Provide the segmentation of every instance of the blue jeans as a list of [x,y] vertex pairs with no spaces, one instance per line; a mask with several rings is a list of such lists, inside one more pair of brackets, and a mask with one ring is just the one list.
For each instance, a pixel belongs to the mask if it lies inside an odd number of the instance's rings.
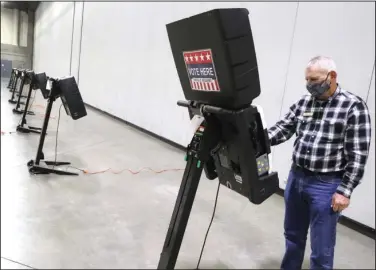
[[336,227],[338,220],[340,214],[333,211],[331,207],[332,197],[342,180],[340,176],[315,175],[306,173],[300,170],[291,169],[285,191],[285,215],[284,228],[286,251],[282,262],[281,269],[290,270],[301,270],[303,262],[307,236],[310,226],[311,248],[310,269],[333,269],[334,254],[334,250],[336,239]]

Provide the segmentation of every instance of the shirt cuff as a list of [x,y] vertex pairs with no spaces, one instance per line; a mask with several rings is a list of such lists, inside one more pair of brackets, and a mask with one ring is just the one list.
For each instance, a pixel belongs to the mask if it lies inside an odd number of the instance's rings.
[[350,199],[351,197],[352,191],[353,190],[349,188],[343,183],[341,183],[338,187],[336,191],[336,193],[343,195],[345,197]]
[[275,144],[275,138],[274,138],[271,130],[267,130],[269,131],[267,132],[270,145],[270,146],[274,146]]

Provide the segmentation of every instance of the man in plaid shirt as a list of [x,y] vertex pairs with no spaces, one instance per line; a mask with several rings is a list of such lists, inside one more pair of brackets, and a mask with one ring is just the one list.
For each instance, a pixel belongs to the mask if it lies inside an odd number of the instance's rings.
[[296,134],[292,159],[293,163],[289,175],[285,193],[285,205],[286,209],[284,225],[286,245],[286,249],[281,268],[288,270],[301,269],[305,250],[307,234],[310,226],[311,248],[311,269],[333,269],[334,251],[336,236],[336,226],[341,211],[348,207],[352,192],[362,179],[369,151],[371,136],[371,124],[369,112],[366,103],[359,97],[341,88],[337,81],[336,67],[334,61],[327,57],[319,56],[310,60],[305,72],[308,93],[291,106],[287,114],[268,131],[271,145],[275,146],[286,141]]

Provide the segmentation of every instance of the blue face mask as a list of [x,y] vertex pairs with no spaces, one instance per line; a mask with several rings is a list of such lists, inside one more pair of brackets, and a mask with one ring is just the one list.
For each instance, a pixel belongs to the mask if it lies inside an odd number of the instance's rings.
[[330,89],[330,83],[327,82],[328,76],[329,78],[329,72],[326,78],[323,82],[315,83],[307,83],[306,87],[308,91],[313,97],[317,97],[321,96]]

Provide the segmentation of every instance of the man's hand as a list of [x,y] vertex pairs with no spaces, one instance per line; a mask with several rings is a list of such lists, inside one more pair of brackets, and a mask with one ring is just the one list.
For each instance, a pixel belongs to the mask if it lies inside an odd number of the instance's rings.
[[335,193],[332,198],[332,207],[333,211],[337,212],[341,212],[342,211],[348,207],[350,203],[350,199],[340,194],[336,193]]

